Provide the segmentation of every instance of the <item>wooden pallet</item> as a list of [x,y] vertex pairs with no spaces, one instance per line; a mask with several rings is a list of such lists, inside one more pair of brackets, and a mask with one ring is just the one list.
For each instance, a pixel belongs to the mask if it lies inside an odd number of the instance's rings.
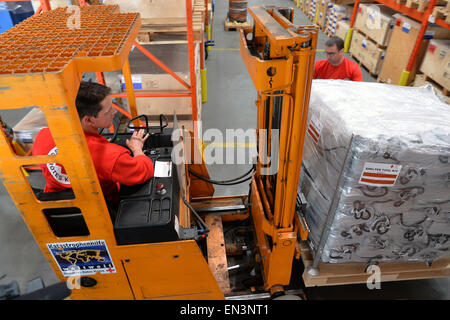
[[252,28],[253,27],[251,22],[248,21],[240,23],[238,22],[232,22],[227,19],[225,19],[224,24],[224,28],[226,32],[231,31],[236,31],[242,29]]
[[436,6],[433,10],[432,16],[436,19],[440,19],[444,20],[447,24],[450,24],[450,9],[448,9],[448,4],[447,7],[441,6]]
[[[302,277],[306,287],[321,286],[343,285],[350,284],[362,284],[366,283],[372,274],[366,272],[368,265],[365,263],[348,263],[336,264],[320,262],[318,265],[319,275],[313,276],[307,272],[313,264],[314,259],[311,251],[306,243],[302,241],[301,246],[301,256],[305,269]],[[427,266],[425,262],[390,262],[380,263],[378,266],[381,272],[380,278],[381,282],[385,282],[407,280],[448,277],[450,276],[450,258],[446,258],[434,262],[431,266]]]

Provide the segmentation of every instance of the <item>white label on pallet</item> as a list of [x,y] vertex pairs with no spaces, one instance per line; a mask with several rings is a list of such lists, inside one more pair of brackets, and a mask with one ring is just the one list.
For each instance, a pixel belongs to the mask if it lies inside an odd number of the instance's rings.
[[366,162],[364,165],[363,171],[360,178],[359,183],[372,186],[384,186],[386,187],[394,185],[396,181],[401,170],[402,165],[379,163],[374,163]]

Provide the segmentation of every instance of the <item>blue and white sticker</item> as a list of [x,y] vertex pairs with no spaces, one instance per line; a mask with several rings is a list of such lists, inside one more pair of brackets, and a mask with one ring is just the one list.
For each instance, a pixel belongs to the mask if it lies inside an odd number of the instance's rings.
[[106,274],[117,273],[110,255],[105,240],[91,240],[89,241],[82,241],[58,243],[48,243],[47,246],[56,263],[59,267],[64,277],[69,277],[75,275],[91,275],[97,273]]

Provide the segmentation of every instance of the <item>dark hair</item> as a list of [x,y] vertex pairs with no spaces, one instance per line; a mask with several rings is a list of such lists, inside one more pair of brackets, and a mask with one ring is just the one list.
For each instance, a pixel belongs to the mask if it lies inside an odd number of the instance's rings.
[[344,40],[339,37],[335,36],[333,37],[332,37],[325,42],[325,46],[330,47],[336,45],[338,50],[339,51],[344,48]]
[[92,116],[96,117],[103,107],[99,104],[111,93],[111,88],[98,83],[81,81],[75,104],[80,118],[81,119],[85,116]]

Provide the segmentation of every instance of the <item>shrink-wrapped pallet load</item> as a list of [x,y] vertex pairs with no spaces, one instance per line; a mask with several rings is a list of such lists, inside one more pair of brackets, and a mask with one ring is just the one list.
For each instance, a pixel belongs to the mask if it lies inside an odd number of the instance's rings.
[[450,110],[429,87],[406,87],[376,83],[355,82],[339,80],[313,80],[299,190],[304,193],[308,204],[305,214],[310,230],[308,242],[316,258],[329,263],[388,261],[424,261],[430,263],[450,253]]

